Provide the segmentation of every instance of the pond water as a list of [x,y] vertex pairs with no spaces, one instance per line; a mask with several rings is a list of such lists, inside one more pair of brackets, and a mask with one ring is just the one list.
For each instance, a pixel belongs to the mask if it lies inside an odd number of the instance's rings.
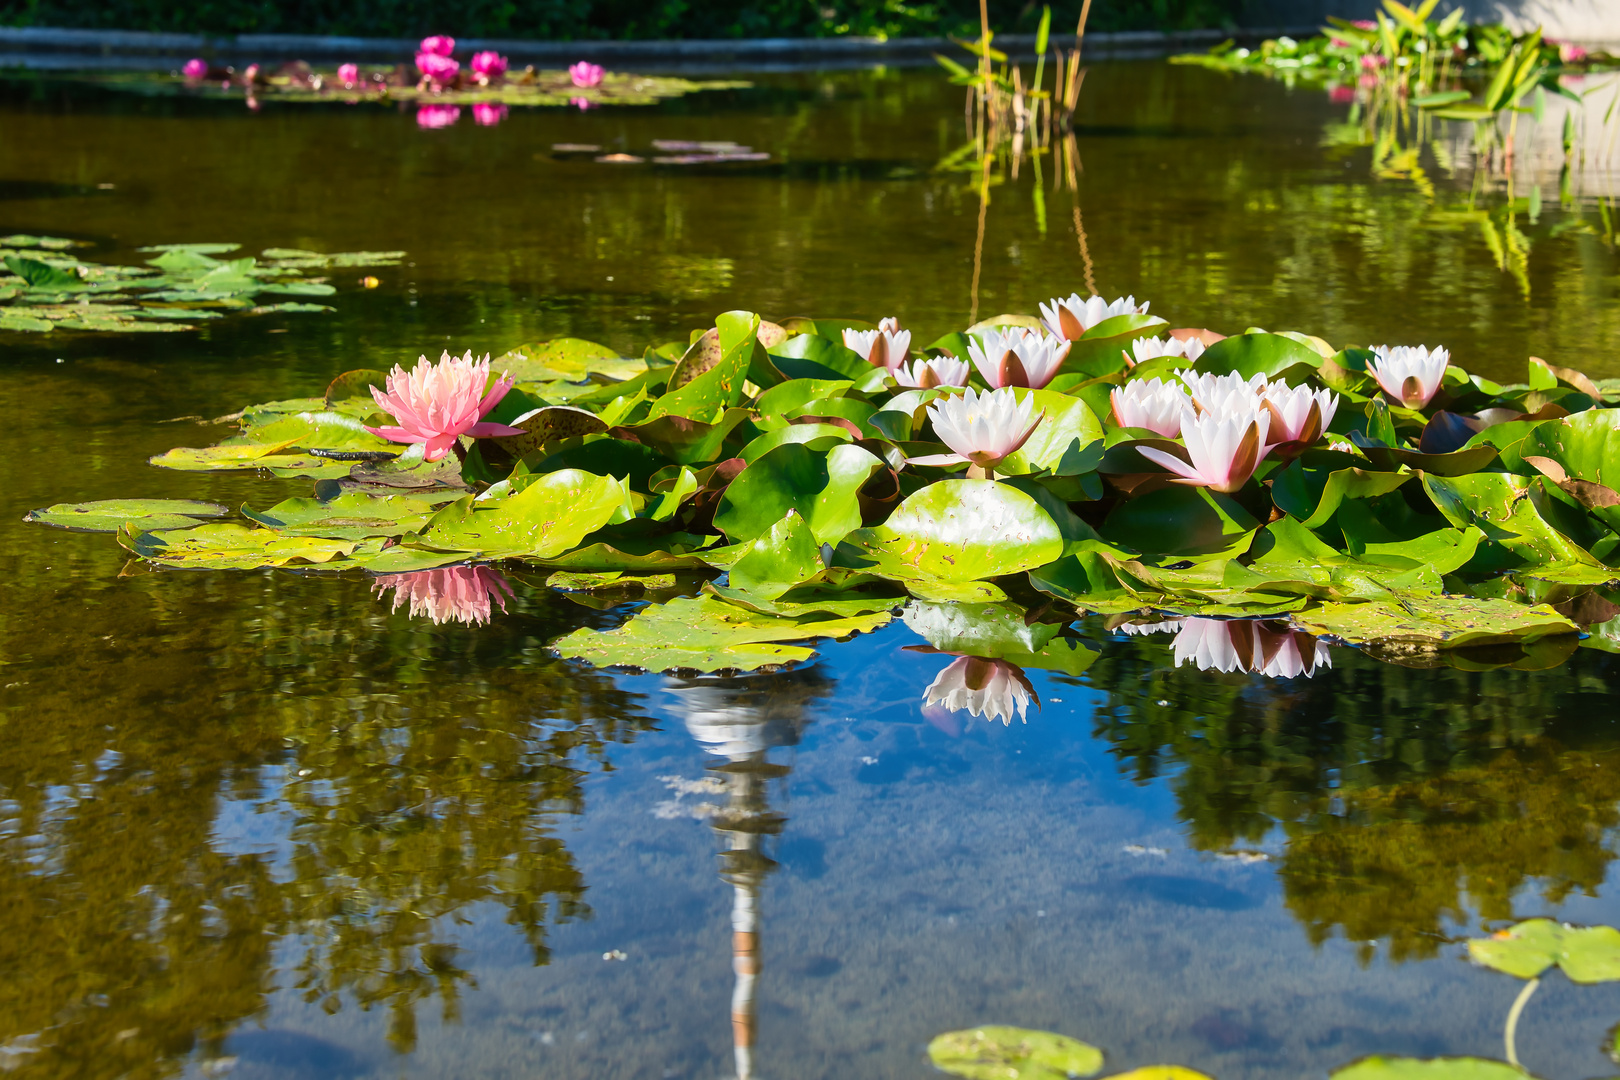
[[[1326,95],[1146,61],[1095,65],[1084,87],[1077,194],[1024,171],[993,186],[973,289],[980,202],[971,175],[934,169],[963,139],[960,94],[931,70],[787,74],[643,109],[514,113],[498,125],[421,130],[410,114],[368,107],[241,106],[121,96],[18,76],[0,94],[0,229],[88,238],[95,259],[135,261],[138,245],[180,241],[410,252],[372,291],[339,277],[335,314],[224,319],[193,335],[6,335],[0,415],[12,436],[0,551],[7,587],[0,613],[0,1069],[22,1076],[925,1077],[934,1034],[986,1022],[1053,1029],[1101,1045],[1112,1071],[1165,1060],[1227,1078],[1317,1075],[1367,1053],[1502,1055],[1502,1024],[1520,983],[1466,963],[1461,940],[1537,913],[1584,923],[1620,923],[1611,885],[1620,800],[1619,660],[1590,646],[1545,671],[1409,669],[1336,647],[1307,679],[1176,667],[1170,633],[1130,636],[1080,622],[1098,658],[1081,676],[1028,672],[1038,702],[1008,726],[924,705],[924,690],[947,664],[900,620],[786,673],[695,679],[598,671],[551,657],[546,644],[575,628],[615,626],[627,611],[511,574],[512,599],[482,627],[416,618],[360,575],[145,572],[110,540],[20,524],[33,506],[139,494],[267,505],[309,483],[153,470],[147,456],[225,433],[197,423],[250,402],[310,394],[340,371],[575,334],[636,354],[731,310],[903,317],[922,338],[1073,290],[1136,294],[1179,326],[1299,328],[1334,341],[1444,343],[1468,369],[1513,380],[1530,353],[1601,376],[1620,375],[1620,278],[1606,204],[1590,195],[1510,219],[1502,192],[1426,158],[1424,181],[1374,176]],[[1620,989],[1550,978],[1524,1012],[1518,1053],[1536,1074],[1572,1078],[1610,1070],[1600,1044],[1620,1013]],[[697,170],[557,157],[557,142],[642,152],[656,139],[731,139],[771,153],[770,162]],[[1498,256],[1510,227],[1521,255]]]

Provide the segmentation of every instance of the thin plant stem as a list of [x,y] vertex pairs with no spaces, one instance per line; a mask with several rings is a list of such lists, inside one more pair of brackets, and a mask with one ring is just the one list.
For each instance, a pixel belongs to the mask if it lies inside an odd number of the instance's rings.
[[982,265],[982,255],[989,199],[991,156],[986,153],[981,156],[982,166],[980,190],[980,202],[974,256],[974,261],[970,295],[970,324],[976,324],[979,301],[979,289]]
[[1504,1042],[1506,1058],[1511,1065],[1521,1068],[1516,1049],[1516,1029],[1524,1007],[1539,985],[1539,978],[1532,978],[1526,984],[1514,1001],[1508,1014],[1504,1029]]

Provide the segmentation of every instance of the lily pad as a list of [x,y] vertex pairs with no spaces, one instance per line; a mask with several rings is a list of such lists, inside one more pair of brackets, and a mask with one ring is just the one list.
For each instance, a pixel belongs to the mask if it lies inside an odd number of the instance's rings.
[[1033,498],[1011,487],[991,480],[944,480],[927,486],[904,500],[883,525],[850,532],[847,542],[861,558],[873,561],[873,572],[901,581],[969,582],[1033,569],[1056,559],[1064,551],[1060,528]]
[[766,532],[791,510],[800,516],[818,543],[836,544],[862,523],[856,495],[884,462],[862,447],[845,443],[822,453],[801,444],[784,444],[753,460],[727,487],[713,521],[733,542],[747,541]]
[[1608,926],[1578,927],[1563,925],[1548,919],[1540,918],[1524,921],[1507,930],[1482,939],[1471,939],[1468,943],[1470,958],[1481,965],[1524,979],[1536,978],[1556,964],[1574,982],[1587,984],[1620,980],[1620,931]]
[[478,500],[468,495],[436,513],[421,532],[421,542],[430,547],[478,552],[484,557],[527,556],[540,559],[554,558],[576,546],[588,535],[617,518],[634,516],[628,484],[611,478],[571,469],[534,477],[521,491],[503,498]]
[[127,523],[133,523],[146,531],[186,528],[204,519],[222,517],[229,513],[228,508],[217,504],[190,500],[150,499],[115,499],[73,504],[58,504],[29,512],[23,520],[76,531],[91,532],[117,532]]
[[1055,1033],[1004,1026],[987,1026],[940,1034],[929,1043],[928,1051],[931,1062],[944,1072],[971,1080],[1066,1080],[1071,1077],[1091,1076],[1102,1068],[1103,1052],[1088,1043]]
[[1517,1067],[1501,1061],[1471,1057],[1448,1057],[1421,1059],[1373,1055],[1331,1072],[1331,1080],[1525,1080],[1530,1074]]
[[145,559],[171,567],[195,569],[247,569],[285,566],[298,563],[323,564],[350,554],[357,546],[357,541],[314,537],[285,536],[273,530],[228,523],[198,525],[188,529],[144,531],[134,524],[125,524],[117,534],[120,544]]

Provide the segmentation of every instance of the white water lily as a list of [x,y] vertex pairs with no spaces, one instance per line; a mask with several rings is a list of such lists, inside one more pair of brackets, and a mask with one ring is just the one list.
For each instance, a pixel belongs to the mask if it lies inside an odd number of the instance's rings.
[[1149,429],[1166,438],[1175,438],[1179,435],[1182,415],[1193,411],[1193,402],[1181,385],[1175,381],[1152,378],[1131,381],[1111,391],[1111,399],[1115,421],[1120,427]]
[[1297,631],[1269,629],[1266,625],[1252,620],[1223,620],[1193,617],[1186,620],[1172,644],[1177,667],[1190,662],[1202,670],[1237,671],[1281,678],[1311,677],[1319,668],[1332,667],[1329,648],[1312,635]]
[[940,386],[966,386],[971,372],[971,365],[948,354],[928,360],[918,359],[908,366],[902,365],[892,370],[899,386],[925,389]]
[[970,356],[984,381],[992,388],[1015,386],[1039,389],[1045,387],[1057,373],[1070,348],[1070,341],[1021,327],[1010,327],[1004,330],[989,329],[978,334],[982,342],[970,338],[968,347]]
[[1236,415],[1251,412],[1260,407],[1259,395],[1266,387],[1266,377],[1258,373],[1246,379],[1236,372],[1219,375],[1179,369],[1176,374],[1188,388],[1189,393],[1202,413],[1220,415]]
[[1027,705],[1032,698],[1040,706],[1038,695],[1021,668],[1004,660],[965,656],[959,658],[939,673],[925,691],[925,705],[931,706],[941,705],[953,711],[966,709],[972,716],[982,716],[988,720],[1000,719],[1008,726],[1015,711],[1021,722],[1026,722]]
[[1126,358],[1131,365],[1163,357],[1184,357],[1190,362],[1195,362],[1204,352],[1206,347],[1201,339],[1195,337],[1187,339],[1150,337],[1134,339],[1131,344],[1132,356]]
[[1177,475],[1172,482],[1230,493],[1241,489],[1269,449],[1267,444],[1270,416],[1266,411],[1257,410],[1247,415],[1224,415],[1208,412],[1196,415],[1184,412],[1180,430],[1191,464],[1170,453],[1150,447],[1138,446],[1137,453]]
[[885,318],[879,322],[879,329],[871,331],[858,331],[848,328],[842,331],[844,345],[875,366],[884,367],[892,371],[906,362],[911,340],[911,331],[900,329],[897,319]]
[[1146,313],[1150,302],[1144,301],[1138,306],[1133,295],[1120,298],[1110,303],[1095,295],[1083,300],[1076,292],[1066,299],[1056,298],[1039,305],[1043,323],[1054,336],[1072,341],[1079,338],[1087,330],[1108,318],[1123,314]]
[[911,463],[929,465],[968,463],[986,471],[992,470],[1005,458],[1020,449],[1044,418],[1044,413],[1036,414],[1034,396],[1028,393],[1020,403],[1011,388],[978,393],[970,387],[961,395],[944,398],[929,406],[927,412],[937,435],[954,453],[911,458]]
[[1441,346],[1431,351],[1422,346],[1378,346],[1372,349],[1377,358],[1367,364],[1367,370],[1390,397],[1410,408],[1420,409],[1428,405],[1439,389],[1443,375],[1449,363],[1449,352]]
[[1317,441],[1332,421],[1339,402],[1338,396],[1329,390],[1312,390],[1309,386],[1290,387],[1283,383],[1273,383],[1262,389],[1260,399],[1271,418],[1267,439],[1274,445],[1295,444],[1302,450]]

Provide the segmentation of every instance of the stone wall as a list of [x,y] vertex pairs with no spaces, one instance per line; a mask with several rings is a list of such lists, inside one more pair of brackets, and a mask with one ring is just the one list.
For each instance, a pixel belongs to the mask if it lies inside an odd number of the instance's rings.
[[[1620,0],[1461,0],[1471,21],[1503,21],[1518,29],[1528,29],[1541,24],[1549,36],[1591,44],[1620,44]],[[1243,21],[1249,26],[1290,26],[1315,23],[1332,14],[1347,18],[1370,18],[1381,5],[1378,0],[1246,0]],[[1442,0],[1438,9],[1442,14],[1460,5],[1455,0]]]

